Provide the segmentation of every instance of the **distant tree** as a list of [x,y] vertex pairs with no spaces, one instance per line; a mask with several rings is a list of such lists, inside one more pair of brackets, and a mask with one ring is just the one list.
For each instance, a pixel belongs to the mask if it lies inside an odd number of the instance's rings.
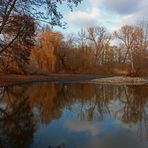
[[72,49],[73,48],[69,46],[69,42],[68,45],[66,41],[62,41],[60,45],[60,48],[57,48],[56,52],[57,58],[57,70],[60,72],[66,72],[70,70],[69,66],[66,64],[70,61],[68,61],[68,57]]
[[57,50],[60,48],[63,37],[63,35],[61,33],[52,31],[52,30],[48,28],[43,28],[45,29],[40,30],[39,36],[37,38],[37,42],[36,51],[32,52],[32,54],[35,54],[30,57],[34,57],[37,64],[37,67],[41,69],[39,70],[43,70],[47,72],[56,72],[57,60]]
[[87,29],[87,38],[92,47],[92,51],[96,59],[96,62],[99,62],[100,64],[104,62],[105,62],[105,57],[107,50],[108,50],[111,38],[111,34],[110,36],[104,27],[91,27]]
[[77,40],[79,44],[79,47],[84,48],[86,47],[88,43],[87,42],[87,34],[85,30],[83,29],[82,28],[80,32],[78,32],[78,39]]
[[122,27],[121,28],[119,31],[117,31],[114,33],[115,37],[121,41],[121,44],[120,44],[125,51],[126,51],[124,61],[128,58],[127,62],[128,61],[130,61],[131,65],[131,74],[135,75],[139,73],[139,68],[137,68],[137,67],[141,60],[142,61],[144,60],[146,62],[145,58],[143,58],[147,56],[148,41],[147,38],[148,33],[146,32],[144,32],[143,28],[139,26],[132,26],[126,25]]

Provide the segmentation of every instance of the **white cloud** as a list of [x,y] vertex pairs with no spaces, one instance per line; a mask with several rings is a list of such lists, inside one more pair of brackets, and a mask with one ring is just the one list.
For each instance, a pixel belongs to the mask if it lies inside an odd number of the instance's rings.
[[[107,10],[105,9],[103,10],[106,15],[106,19],[102,20],[102,22],[105,22],[105,26],[111,30],[109,31],[113,31],[120,28],[122,26],[127,24],[131,25],[135,25],[143,21],[143,20],[147,22],[148,24],[148,16],[147,18],[148,10],[148,1],[146,0],[127,0],[99,0],[99,4],[102,5],[106,6]],[[93,0],[89,0],[92,2],[93,2]],[[107,20],[108,18],[108,22]]]
[[95,8],[90,9],[92,10],[83,11],[79,11],[71,12],[65,19],[72,24],[81,28],[82,27],[83,27],[86,28],[84,27],[95,26],[97,24],[97,20],[98,20],[103,17],[103,13],[101,13],[99,9]]
[[103,0],[87,0],[91,7],[96,7],[100,5],[101,5],[102,1]]
[[134,13],[128,15],[122,16],[121,17],[120,19],[119,17],[118,26],[121,27],[123,25],[127,24],[131,25],[135,25],[140,23],[144,21],[144,23],[148,23],[148,17],[147,16],[148,12],[148,8],[147,10],[148,6],[148,5],[144,7],[142,7],[144,8]]
[[148,1],[146,0],[86,0],[86,9],[84,8],[70,13],[66,16],[64,18],[67,23],[68,23],[69,33],[70,31],[75,32],[80,31],[81,28],[84,28],[92,26],[103,26],[107,28],[110,32],[120,28],[123,25],[127,24],[131,25],[136,24],[141,21],[144,20],[148,21],[148,16],[147,18],[148,12]]

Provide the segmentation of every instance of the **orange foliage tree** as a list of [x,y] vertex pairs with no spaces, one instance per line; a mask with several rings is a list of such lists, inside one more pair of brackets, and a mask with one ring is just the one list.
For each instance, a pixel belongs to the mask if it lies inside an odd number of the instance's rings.
[[32,56],[31,54],[32,60],[34,60],[35,61],[38,68],[46,72],[50,72],[55,73],[56,71],[57,59],[56,52],[57,48],[60,48],[60,45],[63,38],[62,34],[61,34],[57,32],[53,32],[51,29],[48,28],[41,30],[37,39],[37,48],[32,50]]

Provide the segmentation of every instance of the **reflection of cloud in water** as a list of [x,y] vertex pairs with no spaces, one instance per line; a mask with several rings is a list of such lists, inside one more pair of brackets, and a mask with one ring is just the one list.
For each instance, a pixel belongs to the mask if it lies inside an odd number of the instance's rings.
[[[127,129],[121,127],[117,129],[111,129],[107,127],[106,126],[106,130],[101,130],[101,127],[99,126],[103,126],[98,123],[94,123],[85,121],[77,121],[71,120],[73,121],[67,121],[64,126],[66,128],[71,132],[75,133],[79,133],[86,132],[84,133],[88,136],[87,137],[84,143],[83,139],[80,143],[80,141],[77,141],[76,145],[79,147],[83,147],[88,148],[92,147],[93,148],[133,148],[146,148],[146,145],[142,145],[135,134]],[[89,133],[89,135],[86,134]]]
[[83,121],[79,121],[75,120],[77,121],[69,121],[65,122],[65,126],[64,124],[65,128],[66,128],[70,131],[75,132],[87,132],[91,134],[92,136],[96,136],[99,132],[100,130],[98,126],[98,123],[96,124],[92,122]]
[[[112,125],[110,121],[109,124],[110,122],[109,126],[106,122],[107,122],[107,119],[105,123],[93,122],[85,121],[72,120],[70,121],[66,121],[64,125],[64,127],[70,131],[70,132],[82,134],[82,132],[84,132],[83,136],[86,138],[85,142],[81,140],[81,142],[79,141],[77,141],[78,147],[82,147],[89,148],[89,147],[96,148],[100,147],[101,148],[142,148],[147,148],[147,142],[146,144],[138,139],[138,138],[134,131],[129,130],[129,129],[124,126],[119,122],[117,123],[115,127],[114,126],[114,122]],[[87,138],[85,137],[87,134]]]
[[90,147],[90,146],[94,148],[99,148],[97,147],[102,148],[146,148],[143,144],[143,147],[133,134],[128,132],[129,131],[122,131],[121,129],[121,131],[109,133],[104,137],[102,138],[94,137],[96,138],[92,138],[88,139],[90,140],[86,146],[86,148]]

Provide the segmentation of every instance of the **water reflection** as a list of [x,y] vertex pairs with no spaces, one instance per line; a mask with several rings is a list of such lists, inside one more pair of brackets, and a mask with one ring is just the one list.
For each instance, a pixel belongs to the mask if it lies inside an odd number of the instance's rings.
[[33,117],[33,112],[32,114],[31,108],[28,101],[29,100],[28,96],[25,92],[25,87],[13,87],[11,88],[5,88],[3,94],[3,98],[1,98],[0,117],[0,146],[3,147],[29,147],[29,146],[32,141],[32,137],[35,130],[35,121]]
[[148,147],[148,86],[145,85],[141,86],[118,86],[106,85],[84,84],[51,84],[44,83],[40,84],[36,84],[6,87],[0,89],[0,141],[0,147],[73,147],[100,147],[104,148],[111,147],[135,147],[144,148]]

